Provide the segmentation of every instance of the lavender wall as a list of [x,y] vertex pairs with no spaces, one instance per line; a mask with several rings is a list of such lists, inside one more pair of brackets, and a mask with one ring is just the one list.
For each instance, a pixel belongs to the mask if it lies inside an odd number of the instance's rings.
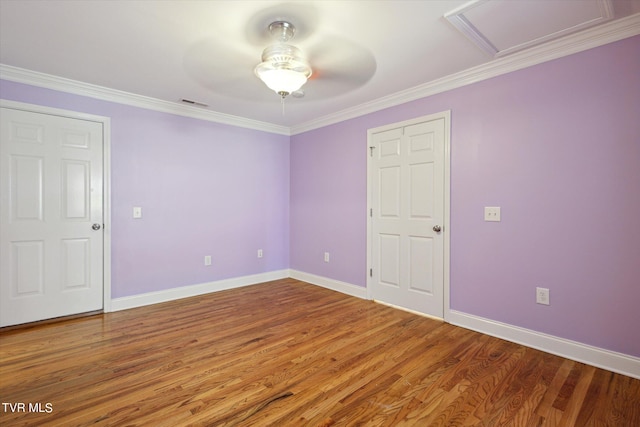
[[[631,355],[640,356],[640,341],[637,329],[640,324],[640,142],[640,37],[635,37],[530,68],[296,136],[291,138],[291,268],[362,286],[366,283],[366,129],[446,110],[452,113],[451,157],[451,308],[456,310]],[[483,206],[502,206],[502,223],[489,223],[483,221]],[[550,287],[551,306],[535,304],[535,286]],[[331,264],[322,263],[321,251],[332,250]]]
[[[366,160],[366,130],[356,121],[349,121],[292,137],[291,152],[291,218],[290,222],[291,244],[290,267],[295,270],[306,272],[361,286],[366,285]],[[330,263],[324,263],[324,252],[330,252]]]
[[[58,92],[4,81],[0,81],[1,98],[111,117],[112,241],[112,294],[115,298],[288,268],[289,186],[289,137],[217,124]],[[143,219],[132,220],[132,206],[142,206]],[[213,264],[210,268],[203,265],[204,255],[212,255]],[[257,259],[256,249],[264,249],[264,258]]]

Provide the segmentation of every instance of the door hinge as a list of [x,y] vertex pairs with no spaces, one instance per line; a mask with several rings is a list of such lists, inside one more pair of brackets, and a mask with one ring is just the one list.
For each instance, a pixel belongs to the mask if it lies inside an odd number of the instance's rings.
[[371,207],[370,209],[370,217],[372,217],[373,216],[372,209]]
[[372,277],[372,269],[371,267],[369,273],[370,277]]
[[370,157],[373,157],[373,151],[375,148],[375,146],[371,146],[369,147],[370,149]]

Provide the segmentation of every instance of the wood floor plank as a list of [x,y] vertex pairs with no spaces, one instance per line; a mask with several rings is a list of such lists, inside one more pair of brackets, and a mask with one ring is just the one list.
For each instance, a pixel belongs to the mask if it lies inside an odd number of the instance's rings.
[[583,366],[582,372],[570,397],[567,401],[567,406],[564,411],[563,417],[561,420],[561,424],[568,425],[575,425],[576,420],[585,403],[585,397],[595,373],[595,368],[590,366]]
[[19,329],[0,330],[0,398],[4,403],[51,404],[51,413],[0,409],[0,424],[14,426],[112,426],[396,426],[617,426],[640,426],[640,381],[430,319],[290,279],[277,281],[140,308]]

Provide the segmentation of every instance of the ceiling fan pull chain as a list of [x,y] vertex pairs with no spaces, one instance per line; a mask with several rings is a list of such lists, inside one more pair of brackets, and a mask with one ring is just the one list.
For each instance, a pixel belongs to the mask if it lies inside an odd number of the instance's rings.
[[282,95],[281,98],[282,112],[282,116],[286,115],[285,114],[285,95]]

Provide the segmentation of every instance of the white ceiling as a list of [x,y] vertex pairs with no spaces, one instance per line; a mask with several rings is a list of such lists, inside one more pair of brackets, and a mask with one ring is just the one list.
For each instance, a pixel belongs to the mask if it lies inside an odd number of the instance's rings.
[[[171,102],[187,99],[207,104],[208,110],[288,127],[296,126],[360,105],[493,61],[510,48],[529,42],[543,42],[549,34],[562,35],[640,12],[640,0],[483,0],[469,5],[466,0],[426,1],[253,1],[55,0],[0,0],[0,63]],[[269,40],[265,31],[270,21],[288,19],[297,27],[296,36],[290,41],[308,55],[315,76],[303,87],[304,98],[287,97],[283,116],[279,97],[254,76],[253,70]],[[497,55],[488,53],[443,16],[457,11],[476,30],[480,37],[497,47]]]

